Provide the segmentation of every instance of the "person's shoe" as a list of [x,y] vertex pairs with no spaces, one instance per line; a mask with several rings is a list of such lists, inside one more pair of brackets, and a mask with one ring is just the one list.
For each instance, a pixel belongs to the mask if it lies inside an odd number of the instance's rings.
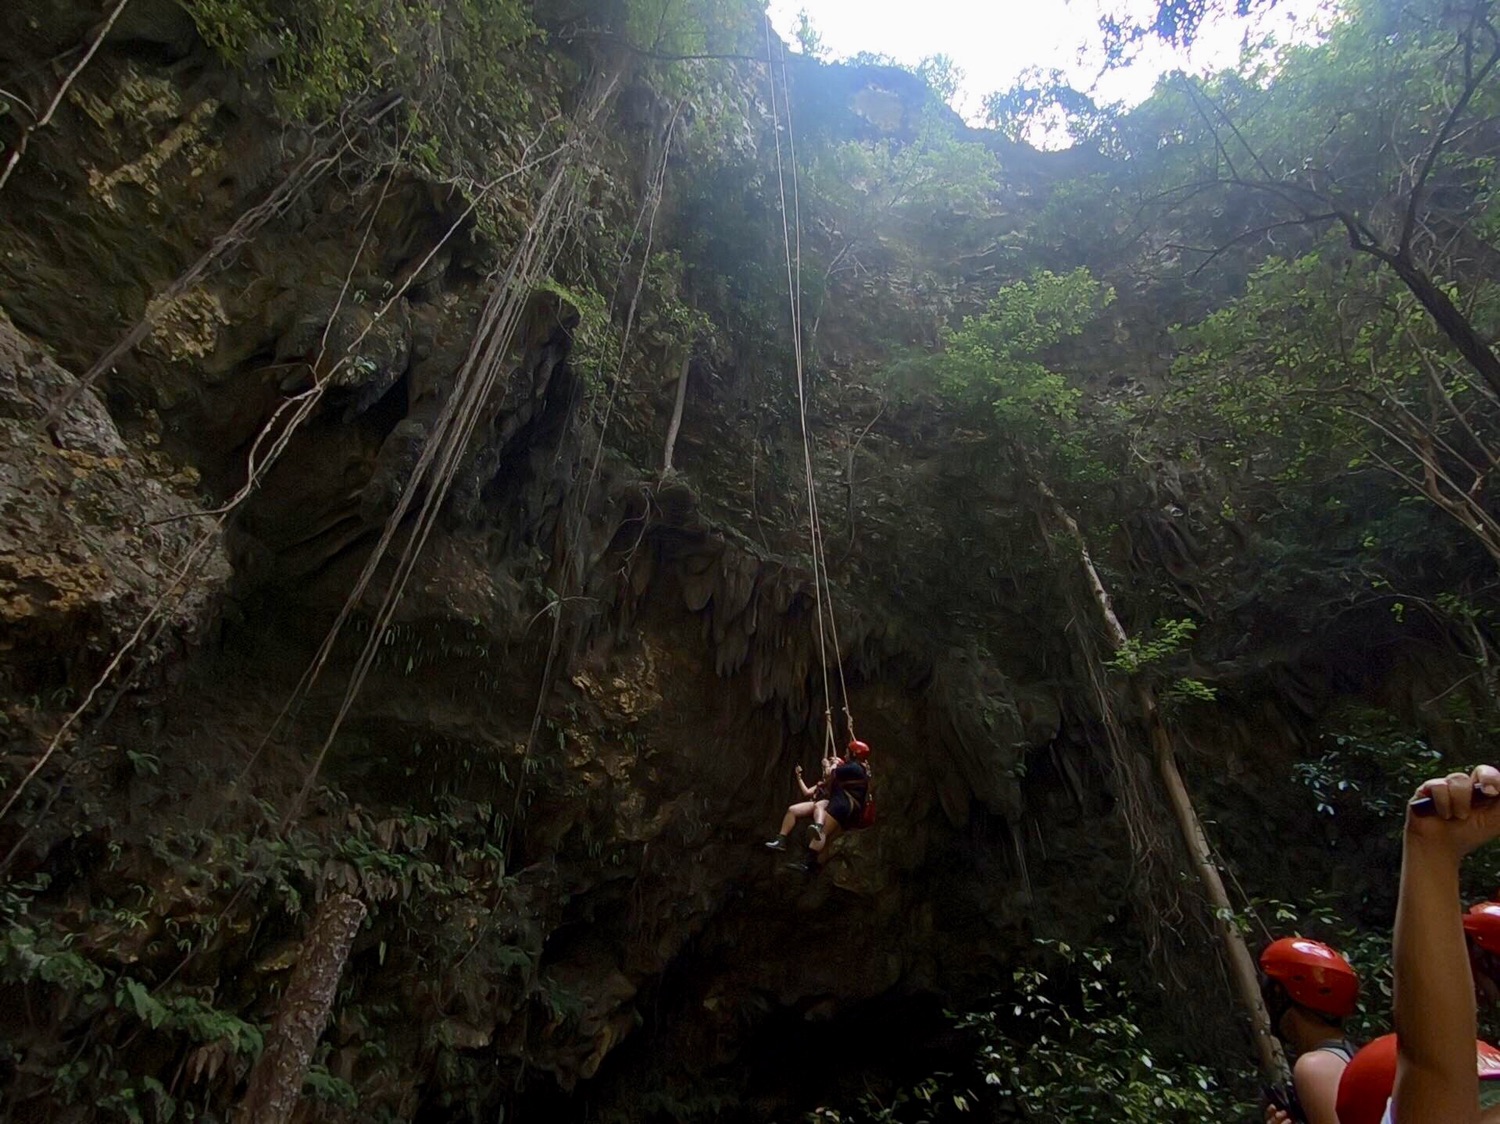
[[771,841],[767,841],[764,845],[769,850],[780,852],[784,852],[787,848],[786,836],[779,836]]
[[820,840],[824,837],[824,829],[822,825],[815,822],[809,825],[810,830],[814,838]]

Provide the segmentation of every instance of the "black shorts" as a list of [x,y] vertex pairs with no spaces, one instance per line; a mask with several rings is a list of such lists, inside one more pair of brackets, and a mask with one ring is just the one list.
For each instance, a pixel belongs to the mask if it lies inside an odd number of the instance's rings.
[[828,814],[844,829],[848,829],[857,824],[862,812],[862,802],[856,801],[845,791],[837,791],[829,800],[827,807]]

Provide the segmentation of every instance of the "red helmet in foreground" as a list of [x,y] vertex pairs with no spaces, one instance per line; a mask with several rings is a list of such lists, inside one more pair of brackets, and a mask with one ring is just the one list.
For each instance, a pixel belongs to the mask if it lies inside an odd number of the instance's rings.
[[847,752],[851,758],[862,762],[868,759],[870,755],[870,747],[862,741],[852,738],[848,744]]
[[[1397,1039],[1395,1034],[1389,1034],[1375,1040],[1357,1052],[1342,1074],[1337,1093],[1337,1117],[1341,1124],[1381,1124],[1393,1091],[1397,1065]],[[1500,1082],[1500,1051],[1482,1041],[1476,1041],[1476,1065],[1480,1081],[1493,1089],[1493,1082]]]
[[1318,941],[1297,937],[1276,940],[1261,953],[1260,966],[1265,975],[1279,983],[1293,1002],[1319,1013],[1343,1019],[1354,1012],[1358,993],[1358,976],[1346,959],[1332,948]]
[[1500,902],[1486,901],[1473,905],[1463,917],[1463,928],[1470,940],[1482,950],[1494,954],[1500,954]]

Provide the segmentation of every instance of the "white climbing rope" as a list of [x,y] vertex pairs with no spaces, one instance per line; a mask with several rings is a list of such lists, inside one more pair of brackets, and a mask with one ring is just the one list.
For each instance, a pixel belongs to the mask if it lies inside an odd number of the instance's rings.
[[[847,715],[848,694],[842,663],[830,581],[828,577],[818,505],[807,413],[800,294],[800,194],[785,47],[781,50],[780,62],[783,96],[778,101],[770,22],[765,20],[766,54],[777,162],[778,187],[783,235],[800,428],[804,454],[804,474],[807,497],[809,537],[812,555],[820,669],[823,681],[825,708],[825,754],[833,748],[832,691],[828,671],[828,640],[832,640],[835,665]],[[781,124],[784,111],[792,181],[791,218],[789,222],[785,167],[781,138]]]

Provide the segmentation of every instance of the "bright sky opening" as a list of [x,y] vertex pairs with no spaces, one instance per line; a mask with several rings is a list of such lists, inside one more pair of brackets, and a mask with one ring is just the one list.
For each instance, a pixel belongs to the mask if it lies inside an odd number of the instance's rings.
[[984,95],[1008,88],[1028,67],[1063,70],[1075,88],[1088,92],[1101,104],[1121,102],[1130,107],[1146,99],[1161,74],[1178,69],[1199,73],[1235,66],[1244,45],[1270,36],[1280,45],[1315,38],[1331,19],[1335,0],[1282,0],[1248,18],[1220,17],[1205,22],[1191,51],[1181,51],[1154,40],[1128,66],[1106,72],[1098,21],[1105,12],[1147,18],[1155,9],[1154,0],[913,0],[770,0],[772,23],[793,46],[798,13],[805,9],[824,47],[837,59],[864,51],[890,56],[903,65],[915,65],[926,57],[946,53],[963,72],[963,81],[953,106],[973,123],[981,123]]

